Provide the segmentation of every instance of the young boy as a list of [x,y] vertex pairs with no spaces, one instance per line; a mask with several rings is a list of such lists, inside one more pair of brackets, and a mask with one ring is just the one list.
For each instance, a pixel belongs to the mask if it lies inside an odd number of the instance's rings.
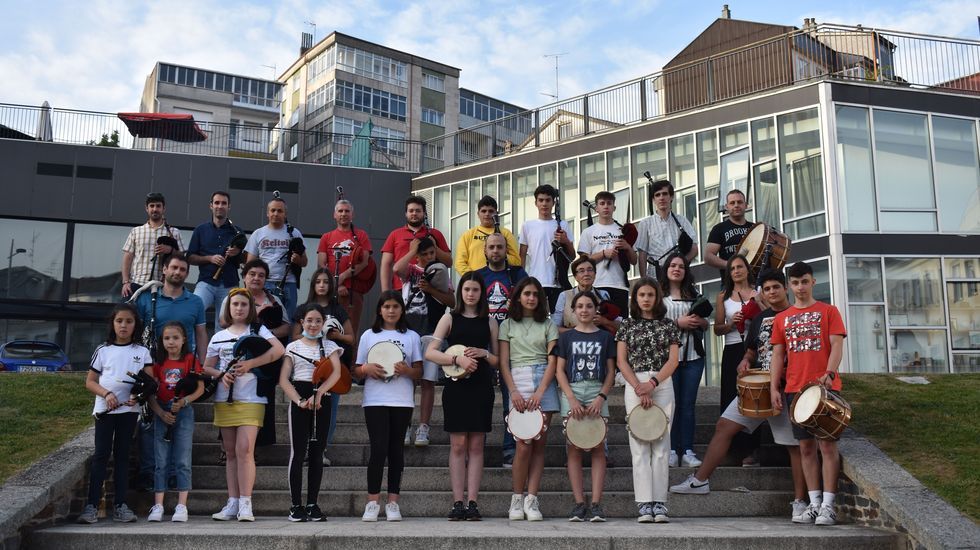
[[[837,307],[815,300],[812,295],[815,282],[812,267],[804,262],[797,262],[788,269],[790,287],[796,299],[794,305],[779,313],[775,318],[771,339],[773,347],[771,365],[771,397],[773,406],[777,411],[790,410],[793,400],[805,384],[817,380],[832,392],[840,392],[842,385],[838,372],[843,352],[843,339],[847,336],[844,324]],[[793,429],[794,435],[800,442],[800,452],[810,503],[805,512],[793,522],[821,525],[835,525],[834,501],[840,466],[837,440],[815,440],[813,435],[794,424]],[[785,403],[778,384],[783,377],[784,358],[786,363]],[[822,458],[822,465],[817,453],[818,447]],[[824,491],[821,496],[821,473]]]
[[[522,226],[519,240],[521,265],[525,266],[527,273],[540,281],[549,300],[549,312],[554,313],[557,298],[562,289],[562,283],[556,276],[556,265],[551,242],[558,241],[571,263],[575,256],[571,229],[566,221],[556,222],[552,213],[559,192],[552,186],[544,183],[534,190],[535,203],[538,213],[537,219],[528,219]],[[559,276],[567,278],[567,272]],[[559,250],[554,254],[562,254]]]
[[611,301],[624,313],[628,311],[629,294],[628,277],[619,261],[620,251],[624,252],[631,266],[637,262],[637,254],[631,245],[624,240],[622,230],[613,220],[613,214],[616,209],[614,193],[600,190],[595,196],[596,209],[598,214],[598,221],[583,231],[579,243],[578,252],[586,255],[596,263],[597,270],[594,285],[597,289],[608,292]]

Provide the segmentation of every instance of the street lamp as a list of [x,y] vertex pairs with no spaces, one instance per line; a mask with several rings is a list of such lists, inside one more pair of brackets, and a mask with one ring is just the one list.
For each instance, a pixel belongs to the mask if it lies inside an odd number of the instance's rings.
[[27,250],[23,248],[14,249],[14,240],[11,238],[10,252],[8,255],[7,285],[7,298],[10,298],[11,275],[12,265],[12,258],[19,254],[27,253]]

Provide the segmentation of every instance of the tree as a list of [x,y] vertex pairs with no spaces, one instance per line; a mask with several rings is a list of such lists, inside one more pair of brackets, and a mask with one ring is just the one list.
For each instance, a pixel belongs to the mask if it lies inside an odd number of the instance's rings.
[[93,140],[88,141],[86,145],[91,145],[107,147],[120,147],[119,142],[119,134],[118,130],[113,130],[111,134],[102,134],[101,139],[97,142]]

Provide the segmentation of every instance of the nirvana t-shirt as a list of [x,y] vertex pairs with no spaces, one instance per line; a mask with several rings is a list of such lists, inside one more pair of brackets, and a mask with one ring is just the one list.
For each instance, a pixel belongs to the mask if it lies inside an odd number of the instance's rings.
[[[831,349],[830,335],[846,336],[846,330],[842,319],[836,307],[822,302],[817,302],[806,308],[799,308],[792,306],[776,315],[771,338],[772,345],[785,345],[787,360],[785,392],[796,393],[806,384],[819,378],[826,372]],[[832,383],[832,390],[840,391],[842,384],[841,379],[838,375]]]
[[[368,377],[365,381],[362,403],[362,407],[374,406],[403,407],[414,408],[414,380],[404,376],[397,376],[388,382]],[[421,340],[418,334],[410,329],[403,333],[393,330],[385,330],[375,333],[371,328],[362,333],[358,346],[356,365],[367,363],[367,357],[372,346],[380,342],[392,342],[400,348],[404,356],[404,361],[409,365],[422,360]]]
[[772,355],[772,347],[771,340],[773,323],[777,314],[772,308],[768,308],[752,319],[745,341],[746,348],[756,351],[756,363],[753,368],[765,370],[770,370],[770,366]]
[[607,360],[616,358],[616,347],[612,334],[602,329],[587,333],[573,329],[559,335],[558,343],[552,351],[553,355],[566,359],[565,373],[569,381],[573,383],[585,380],[591,380],[604,381],[607,371]]
[[[114,394],[120,404],[130,400],[132,385],[124,382],[133,380],[127,373],[136,373],[152,363],[148,348],[135,344],[122,345],[104,344],[98,347],[93,354],[90,365],[90,369],[99,374],[98,384]],[[105,399],[100,396],[96,396],[92,414],[104,413],[108,408]],[[130,412],[137,412],[137,407],[124,405],[112,410],[109,414],[118,414]]]
[[485,285],[489,309],[489,316],[494,319],[500,324],[508,318],[508,302],[511,289],[520,281],[528,276],[525,270],[519,266],[508,266],[506,270],[495,271],[491,270],[488,265],[476,271],[483,280]]
[[721,247],[718,254],[720,258],[726,261],[736,254],[738,245],[742,239],[754,225],[751,221],[741,225],[734,224],[729,219],[715,225],[710,232],[707,241],[709,243],[719,244]]

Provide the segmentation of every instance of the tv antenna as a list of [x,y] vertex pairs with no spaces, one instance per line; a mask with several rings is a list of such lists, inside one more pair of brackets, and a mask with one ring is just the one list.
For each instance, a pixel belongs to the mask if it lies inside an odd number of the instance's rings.
[[541,92],[541,94],[552,98],[557,101],[559,98],[559,58],[566,55],[570,52],[560,52],[562,53],[546,54],[542,56],[546,58],[553,57],[555,62],[555,90],[554,94],[546,92]]
[[264,64],[259,66],[270,69],[273,71],[273,75],[272,80],[276,80],[276,79],[278,75],[277,68],[277,64],[267,65]]
[[312,36],[313,34],[313,44],[316,44],[316,30],[317,24],[313,21],[305,20],[304,24],[312,27],[313,31]]

